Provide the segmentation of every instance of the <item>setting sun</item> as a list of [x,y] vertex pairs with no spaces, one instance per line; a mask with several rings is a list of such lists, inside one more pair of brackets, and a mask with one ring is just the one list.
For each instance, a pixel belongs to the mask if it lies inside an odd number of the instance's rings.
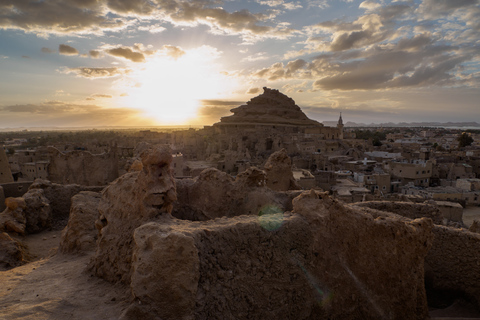
[[190,50],[176,58],[164,55],[159,55],[151,59],[132,75],[128,96],[128,102],[129,106],[143,111],[150,117],[160,124],[187,124],[196,118],[200,100],[205,99],[218,99],[232,88],[233,80],[222,74],[220,67],[215,61],[219,54],[216,50],[206,46]]

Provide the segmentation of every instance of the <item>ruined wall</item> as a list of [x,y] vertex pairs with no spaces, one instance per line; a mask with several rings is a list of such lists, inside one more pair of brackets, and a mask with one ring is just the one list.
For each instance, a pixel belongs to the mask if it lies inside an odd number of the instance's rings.
[[73,184],[67,185],[56,184],[46,180],[37,179],[30,187],[29,190],[34,189],[43,189],[44,195],[48,200],[52,211],[51,219],[60,224],[64,223],[68,219],[71,205],[71,198],[76,194],[82,191],[92,191],[97,192],[101,191],[104,187],[82,186]]
[[458,229],[437,225],[433,228],[434,238],[432,247],[425,259],[425,277],[427,286],[433,290],[438,290],[446,292],[458,297],[464,295],[480,309],[480,265],[478,255],[480,251],[480,234],[470,232],[463,229]]
[[[432,241],[431,223],[429,219],[410,220],[385,212],[380,216],[373,216],[365,209],[344,206],[324,194],[312,191],[303,193],[294,199],[292,211],[266,210],[245,215],[250,192],[259,193],[262,188],[276,194],[265,186],[265,172],[252,168],[238,176],[236,181],[215,169],[204,170],[202,178],[182,187],[185,193],[177,198],[192,208],[199,206],[202,214],[223,213],[225,217],[211,216],[207,221],[192,221],[176,219],[170,215],[172,204],[176,204],[175,183],[169,166],[171,162],[166,150],[150,150],[142,159],[143,171],[129,173],[121,177],[107,187],[102,193],[96,225],[99,230],[96,253],[89,267],[96,275],[113,282],[121,281],[129,285],[135,301],[123,314],[123,319],[137,319],[139,314],[146,318],[181,319],[377,319],[425,319],[428,313],[424,285],[423,262]],[[205,191],[203,199],[190,193],[196,182]],[[230,196],[230,202],[222,202],[225,195]],[[258,209],[259,202],[253,201],[252,208]],[[242,215],[233,217],[231,211]],[[217,196],[218,189],[224,192]]]
[[98,234],[97,230],[95,227],[95,222],[98,218],[99,214],[98,209],[98,205],[101,198],[100,193],[88,191],[82,191],[72,197],[71,201],[72,203],[68,222],[67,226],[63,229],[59,248],[62,253],[78,253],[95,250],[95,245]]
[[434,205],[428,204],[419,203],[403,202],[379,201],[368,201],[366,202],[359,202],[351,204],[358,207],[367,207],[372,209],[394,213],[411,219],[415,219],[424,217],[431,218],[434,224],[443,224],[443,217],[441,213],[439,208]]
[[50,181],[62,184],[77,184],[89,186],[103,186],[117,178],[119,174],[118,161],[115,152],[100,154],[92,154],[86,151],[79,151],[79,150],[63,153],[53,147],[49,147],[49,157],[50,163],[48,167],[48,176]]
[[428,290],[429,298],[433,304],[447,301],[447,306],[459,298],[465,298],[474,303],[480,310],[480,266],[477,254],[480,250],[480,235],[466,230],[439,225],[443,223],[443,217],[437,207],[427,204],[415,204],[400,202],[371,202],[357,203],[353,205],[367,209],[375,209],[368,212],[374,216],[382,216],[388,211],[406,217],[418,217],[423,215],[432,219],[435,223],[433,229],[434,241],[425,259],[425,279]]
[[380,219],[358,209],[351,209],[324,195],[313,192],[305,192],[294,200],[294,212],[215,219],[203,222],[182,221],[165,216],[136,228],[134,232],[131,285],[132,293],[142,303],[135,303],[124,313],[124,319],[135,319],[136,313],[168,319],[417,319],[426,319],[428,312],[423,277],[423,260],[432,242],[431,223],[428,219],[402,221],[385,212]]
[[214,168],[206,169],[195,179],[176,180],[177,190],[177,196],[178,200],[174,203],[172,215],[180,219],[197,221],[201,221],[213,219],[220,217],[230,217],[245,214],[249,214],[257,215],[268,211],[283,212],[291,209],[291,203],[293,198],[299,194],[299,192],[276,192],[266,187],[266,177],[265,172],[253,167],[240,174],[234,179],[229,175]]

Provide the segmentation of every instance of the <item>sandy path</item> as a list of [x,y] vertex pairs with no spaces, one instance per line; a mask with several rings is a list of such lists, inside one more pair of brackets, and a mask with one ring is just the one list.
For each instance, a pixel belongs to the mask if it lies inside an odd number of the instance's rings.
[[[126,303],[129,299],[129,294],[125,287],[108,283],[85,272],[85,268],[90,259],[90,255],[81,256],[57,254],[49,258],[41,259],[11,270],[0,272],[0,319],[33,319],[37,320],[46,319],[118,319],[123,310],[127,307]],[[38,235],[37,238],[27,240],[33,242],[28,245],[30,249],[36,248],[41,250],[36,252],[37,257],[52,252],[50,240],[59,238],[58,233],[54,239],[55,232]]]

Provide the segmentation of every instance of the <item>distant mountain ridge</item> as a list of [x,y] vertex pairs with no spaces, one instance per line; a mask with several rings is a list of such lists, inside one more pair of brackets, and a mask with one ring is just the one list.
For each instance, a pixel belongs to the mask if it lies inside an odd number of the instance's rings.
[[[391,122],[374,124],[376,123],[367,124],[363,123],[347,122],[344,127],[476,127],[480,128],[480,124],[476,122],[411,122],[409,123],[405,122],[395,123]],[[326,126],[333,127],[337,125],[337,121],[325,121],[321,122]]]

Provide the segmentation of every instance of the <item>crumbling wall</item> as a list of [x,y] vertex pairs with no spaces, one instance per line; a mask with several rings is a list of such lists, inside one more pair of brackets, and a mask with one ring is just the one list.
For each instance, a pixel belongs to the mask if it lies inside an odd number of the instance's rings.
[[43,190],[39,189],[35,189],[28,192],[22,197],[15,198],[11,197],[7,198],[5,202],[7,207],[0,215],[0,230],[9,232],[13,232],[22,235],[26,233],[34,233],[42,231],[50,227],[51,223],[51,210],[48,199],[45,198]]
[[101,198],[100,193],[84,191],[73,196],[71,200],[72,202],[69,218],[67,226],[63,229],[59,248],[62,253],[78,253],[90,251],[94,251],[96,247],[95,245],[98,235],[97,229],[95,227],[95,221],[99,218],[98,205]]
[[430,219],[399,220],[393,215],[384,212],[381,218],[375,218],[360,209],[349,209],[327,196],[313,192],[306,192],[294,200],[294,212],[268,214],[260,216],[242,216],[198,222],[182,221],[166,216],[136,228],[134,233],[131,286],[133,295],[140,303],[135,302],[124,314],[124,319],[134,319],[134,313],[168,319],[417,319],[424,319],[429,315],[423,280],[423,261],[432,241],[432,224]]
[[213,168],[206,169],[197,177],[193,179],[176,180],[178,200],[174,204],[172,215],[177,218],[196,221],[202,221],[212,219],[219,217],[231,217],[246,214],[258,215],[268,211],[283,212],[291,209],[292,200],[301,191],[277,192],[266,187],[266,177],[265,172],[253,167],[237,175],[236,180],[228,174]]
[[270,155],[264,166],[264,169],[266,173],[266,184],[270,189],[278,191],[294,190],[298,190],[302,189],[296,182],[293,176],[292,169],[292,162],[285,149],[280,149],[282,150],[277,151]]
[[[426,218],[413,220],[389,213],[365,208],[345,206],[325,194],[313,191],[304,192],[294,199],[292,211],[265,210],[258,214],[217,217],[204,221],[179,220],[169,214],[176,200],[174,180],[169,167],[171,160],[167,150],[149,149],[142,158],[143,168],[141,172],[132,172],[119,178],[103,191],[99,207],[100,216],[96,223],[99,233],[96,253],[89,268],[97,275],[114,282],[121,281],[129,286],[135,300],[123,314],[122,319],[153,318],[176,319],[424,319],[429,315],[424,284],[424,260],[433,240],[431,220]],[[190,187],[199,181],[202,187],[213,194],[204,198],[203,210],[209,205],[218,209],[224,205],[221,196],[213,193],[220,188],[227,188],[223,193],[235,192],[237,182],[244,198],[252,190],[258,193],[263,187],[265,172],[252,168],[238,176],[235,181],[217,170],[206,170],[203,178],[191,183]],[[236,210],[236,206],[231,204],[226,210]]]
[[68,219],[71,205],[71,198],[76,194],[82,191],[90,191],[97,192],[101,191],[103,187],[86,186],[76,185],[75,184],[65,185],[53,183],[47,180],[36,179],[34,183],[30,186],[29,190],[36,189],[42,189],[44,192],[44,196],[48,199],[52,212],[51,218],[53,223],[56,223],[64,226]]
[[133,231],[142,224],[156,219],[164,214],[170,215],[172,208],[172,203],[176,200],[175,183],[170,165],[172,161],[171,150],[167,147],[163,146],[153,149],[147,149],[141,154],[142,162],[142,171],[125,174],[113,182],[102,191],[102,198],[99,203],[99,217],[95,224],[99,232],[96,252],[90,267],[95,274],[109,281],[129,283],[131,276],[131,262],[133,246]]
[[354,204],[354,206],[362,207],[374,216],[381,217],[385,215],[387,211],[406,217],[417,217],[424,215],[435,221],[433,229],[434,239],[432,246],[425,259],[425,279],[431,304],[445,307],[452,303],[459,298],[465,298],[472,301],[480,311],[480,266],[477,253],[480,249],[480,234],[461,229],[441,225],[444,218],[436,206],[429,204],[417,204],[401,202],[366,202]]
[[99,154],[91,154],[90,152],[77,150],[64,153],[52,147],[48,147],[50,163],[48,167],[48,176],[49,180],[55,183],[66,184],[76,184],[88,186],[103,186],[116,179],[119,175],[118,160],[115,152]]
[[421,203],[402,202],[380,201],[367,201],[365,202],[361,202],[353,203],[352,206],[362,207],[366,207],[377,210],[382,211],[391,212],[411,219],[415,219],[424,217],[431,218],[434,224],[443,224],[443,217],[438,207],[434,205]]
[[434,237],[434,241],[431,249],[425,259],[425,275],[427,286],[432,290],[448,292],[458,297],[463,295],[472,302],[480,309],[480,264],[478,256],[478,252],[480,252],[480,234],[470,232],[463,229],[459,229],[443,226],[436,225],[433,229]]

